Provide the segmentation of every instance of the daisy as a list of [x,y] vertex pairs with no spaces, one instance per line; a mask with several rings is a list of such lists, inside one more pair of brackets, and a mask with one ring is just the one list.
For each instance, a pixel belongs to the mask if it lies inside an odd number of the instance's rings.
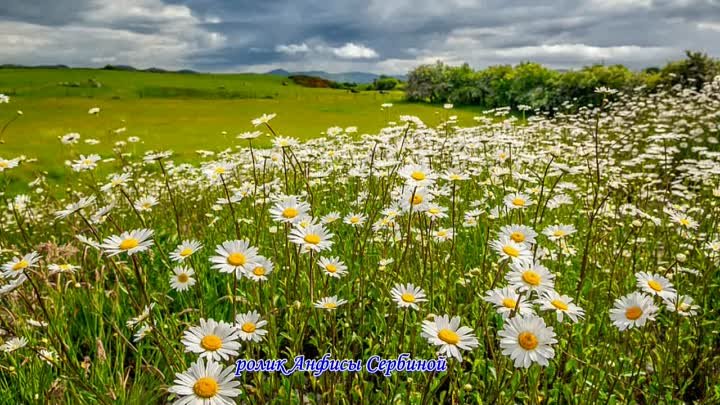
[[73,273],[80,269],[80,266],[75,265],[71,264],[51,264],[47,267],[50,271],[48,275],[53,275],[59,273]]
[[276,113],[271,113],[273,114],[263,114],[261,117],[253,119],[251,122],[256,127],[263,124],[266,124],[275,117],[276,117]]
[[517,293],[515,289],[509,287],[505,287],[487,291],[483,300],[494,305],[497,313],[501,315],[503,319],[507,319],[513,311],[517,314],[523,316],[534,314],[532,306],[528,304],[525,297]]
[[182,262],[189,257],[194,253],[203,247],[203,246],[199,241],[195,240],[184,240],[181,244],[177,246],[175,250],[169,253],[169,255],[172,260],[176,262]]
[[151,211],[153,206],[157,205],[158,201],[155,197],[151,196],[146,196],[141,198],[137,201],[134,204],[135,209],[140,212]]
[[498,334],[500,338],[500,345],[503,354],[509,356],[514,362],[515,368],[529,368],[532,363],[537,363],[542,366],[546,366],[550,363],[547,361],[555,356],[554,350],[551,346],[556,343],[555,334],[552,327],[547,327],[543,318],[533,315],[526,316],[518,316],[508,319],[503,328]]
[[192,327],[184,333],[182,340],[186,352],[198,353],[201,358],[205,358],[216,361],[227,360],[233,356],[239,355],[237,350],[241,344],[238,342],[239,334],[233,325],[222,321],[217,322],[212,319],[200,319],[200,325]]
[[438,353],[454,357],[459,361],[462,361],[460,350],[471,350],[480,344],[469,327],[460,327],[460,317],[456,316],[451,319],[449,315],[444,315],[440,316],[435,316],[433,321],[424,320],[422,327],[422,336],[426,338],[431,345],[440,346]]
[[327,275],[331,277],[338,278],[344,276],[347,272],[347,266],[335,256],[327,258],[322,257],[318,259],[318,265],[323,271]]
[[444,229],[439,229],[433,232],[433,236],[434,240],[438,242],[442,242],[447,241],[453,239],[454,233],[452,229],[446,228],[442,228]]
[[491,241],[491,247],[501,256],[500,261],[509,260],[512,262],[527,262],[532,260],[533,255],[526,244],[513,241],[510,237],[504,235],[500,235],[499,239]]
[[657,274],[652,274],[645,272],[639,272],[635,274],[637,281],[637,288],[651,295],[656,295],[664,299],[673,297],[677,293],[672,283],[668,279]]
[[689,229],[697,229],[699,225],[698,222],[693,219],[684,213],[675,211],[671,211],[669,214],[673,222],[677,223],[679,225],[684,228]]
[[652,297],[642,293],[634,292],[630,294],[615,300],[614,304],[614,308],[610,310],[610,316],[613,323],[620,331],[635,327],[643,327],[648,320],[654,321],[658,308],[654,305]]
[[686,295],[674,295],[667,298],[663,298],[665,306],[670,312],[676,312],[682,316],[695,316],[700,308],[698,305],[693,304],[693,299]]
[[224,242],[216,247],[216,256],[212,256],[209,260],[213,263],[212,268],[223,273],[230,273],[234,272],[238,279],[242,278],[244,272],[253,269],[258,256],[257,249],[250,246],[246,240],[234,240]]
[[438,219],[447,218],[448,216],[446,212],[447,212],[447,208],[434,204],[430,204],[425,212],[427,216],[433,219]]
[[136,332],[134,335],[133,341],[136,343],[140,341],[148,335],[154,330],[153,326],[148,324],[143,324]]
[[405,285],[401,284],[396,284],[392,289],[390,294],[400,308],[411,308],[417,310],[419,309],[418,303],[421,303],[427,301],[425,292],[419,287],[417,287],[410,283]]
[[19,162],[19,158],[11,159],[6,159],[0,158],[0,172],[13,168],[17,166]]
[[293,196],[284,198],[275,204],[269,211],[270,215],[275,221],[283,223],[294,223],[307,214],[310,210],[310,205],[304,202],[298,201],[297,197]]
[[435,197],[429,193],[427,189],[419,187],[414,188],[406,187],[401,198],[400,205],[403,211],[408,211],[412,208],[412,212],[421,212],[426,211],[429,204]]
[[331,212],[321,217],[321,223],[325,224],[329,224],[334,222],[340,219],[340,214],[337,212]]
[[75,144],[78,142],[81,137],[79,133],[69,133],[65,135],[63,135],[60,139],[62,144],[68,145]]
[[450,169],[452,170],[447,170],[444,174],[443,178],[448,181],[462,181],[470,179],[470,177],[467,173],[459,171],[457,171]]
[[266,281],[268,275],[272,273],[274,266],[272,262],[268,259],[262,256],[258,255],[253,264],[252,269],[246,271],[244,275],[254,281]]
[[510,225],[506,225],[501,228],[499,234],[507,237],[513,241],[517,243],[526,243],[531,245],[535,243],[535,239],[538,234],[533,229],[527,226],[523,225],[516,225],[512,224]]
[[359,226],[363,225],[366,219],[365,215],[359,214],[351,214],[353,213],[349,214],[345,217],[343,222],[346,224],[354,226]]
[[554,290],[549,290],[544,292],[540,299],[535,302],[540,305],[540,311],[555,311],[558,322],[562,322],[565,314],[570,318],[572,322],[578,322],[578,318],[584,318],[584,310],[578,306],[572,303],[572,298],[566,295],[561,295]]
[[104,240],[101,246],[108,255],[110,257],[123,253],[130,255],[147,250],[153,245],[153,241],[151,238],[153,234],[153,231],[148,229],[139,229],[128,232],[124,232],[119,235],[114,235],[109,237]]
[[93,169],[97,166],[97,162],[102,158],[96,154],[86,156],[82,154],[79,159],[72,162],[71,166],[73,170],[79,172]]
[[291,231],[289,238],[290,242],[300,245],[304,252],[311,250],[317,252],[324,250],[330,249],[333,243],[331,239],[334,235],[326,230],[323,225],[317,224],[312,224],[304,228],[299,228],[297,227]]
[[338,300],[336,295],[331,297],[326,297],[319,300],[313,305],[317,308],[328,310],[334,310],[338,307],[348,302],[343,299]]
[[298,140],[292,137],[278,136],[276,136],[273,140],[272,142],[273,146],[277,147],[278,148],[284,148],[295,147],[299,144]]
[[506,274],[506,279],[511,287],[521,292],[530,290],[535,292],[539,295],[554,288],[554,280],[555,276],[545,267],[537,263],[531,263],[513,262],[510,266],[511,271]]
[[11,260],[3,264],[2,269],[3,269],[2,276],[7,279],[16,277],[22,274],[24,270],[32,268],[36,266],[40,259],[40,255],[36,252],[32,252],[20,257],[15,257]]
[[55,212],[55,218],[60,219],[65,218],[76,212],[88,207],[93,204],[95,200],[94,195],[89,197],[84,197],[80,198],[77,202],[66,205],[65,209],[61,210]]
[[505,204],[507,208],[512,209],[522,209],[528,207],[534,203],[528,196],[522,193],[512,193],[514,194],[507,195],[504,199]]
[[194,275],[194,270],[191,268],[183,266],[178,266],[173,269],[174,274],[170,276],[170,284],[172,289],[179,292],[187,290],[194,285],[195,285],[196,281],[192,276]]
[[0,350],[7,353],[15,351],[24,347],[28,345],[28,340],[24,337],[16,337],[10,339],[0,346]]
[[241,390],[237,388],[242,382],[235,380],[235,366],[229,366],[223,369],[221,365],[211,360],[205,361],[200,357],[190,368],[183,373],[176,373],[174,384],[167,391],[179,396],[172,405],[233,405],[237,402],[233,399],[240,394]]
[[551,241],[557,241],[563,239],[568,236],[576,232],[576,228],[572,225],[566,225],[563,224],[559,225],[553,225],[549,226],[542,231],[544,235],[548,236]]
[[407,165],[398,170],[398,175],[405,179],[406,183],[410,188],[417,187],[426,187],[433,184],[437,178],[437,175],[433,173],[430,169],[424,166],[415,164]]
[[142,312],[139,316],[132,318],[125,322],[128,328],[132,328],[140,324],[145,322],[146,320],[150,318],[150,312],[154,307],[156,303],[152,303],[148,306],[145,306]]
[[241,340],[246,341],[250,340],[255,342],[259,342],[263,340],[263,336],[267,334],[267,330],[261,328],[266,325],[267,321],[263,320],[257,311],[252,311],[244,314],[238,314],[235,319],[236,324],[235,325],[238,331],[239,335],[238,335]]
[[125,172],[121,174],[112,174],[110,177],[110,182],[106,184],[101,187],[101,191],[106,192],[116,187],[122,187],[126,186],[131,177],[130,173]]

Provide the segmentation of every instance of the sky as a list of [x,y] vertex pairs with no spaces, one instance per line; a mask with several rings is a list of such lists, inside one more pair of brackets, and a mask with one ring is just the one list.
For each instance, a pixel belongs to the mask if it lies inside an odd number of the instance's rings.
[[598,63],[612,64],[621,63],[635,69],[662,65],[669,60],[682,58],[684,49],[698,50],[720,57],[720,0],[281,0],[0,0],[0,62],[32,65],[51,64],[98,67],[108,64],[124,64],[144,68],[191,69],[209,72],[265,72],[279,67],[292,71],[321,70],[332,72],[358,71],[391,74],[405,74],[415,66],[440,60],[450,64],[468,63],[475,68],[532,61],[560,69],[570,69]]

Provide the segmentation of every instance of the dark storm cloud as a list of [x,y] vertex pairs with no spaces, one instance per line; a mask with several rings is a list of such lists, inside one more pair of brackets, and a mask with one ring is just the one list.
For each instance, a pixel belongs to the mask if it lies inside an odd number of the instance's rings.
[[338,0],[334,1],[318,0],[127,0],[110,2],[101,0],[0,0],[0,59],[9,63],[62,63],[78,65],[98,65],[110,61],[144,66],[185,67],[216,71],[250,70],[261,71],[277,67],[290,69],[359,70],[401,73],[418,64],[440,59],[452,63],[468,62],[475,67],[532,60],[564,68],[596,63],[623,63],[636,68],[664,63],[668,59],[681,57],[683,49],[698,49],[720,57],[720,2],[711,0],[561,0],[549,2],[522,0],[509,2],[502,0]]

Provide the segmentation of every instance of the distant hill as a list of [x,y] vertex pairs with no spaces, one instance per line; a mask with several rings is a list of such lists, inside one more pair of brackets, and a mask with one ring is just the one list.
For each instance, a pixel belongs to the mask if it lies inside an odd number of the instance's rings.
[[[267,72],[267,74],[283,76],[287,77],[292,76],[306,76],[317,77],[340,83],[355,83],[362,84],[371,83],[381,76],[373,73],[363,72],[330,73],[323,71],[306,71],[292,72],[282,69],[277,69]],[[400,80],[405,81],[407,77],[400,75],[398,76],[391,76]]]

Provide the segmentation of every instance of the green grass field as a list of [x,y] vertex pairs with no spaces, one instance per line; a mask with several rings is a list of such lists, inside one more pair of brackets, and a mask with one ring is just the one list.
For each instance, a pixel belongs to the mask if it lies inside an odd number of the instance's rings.
[[[376,92],[351,93],[343,90],[304,88],[283,77],[253,74],[194,74],[134,72],[84,69],[0,69],[0,93],[11,96],[11,104],[0,105],[0,125],[13,118],[19,109],[24,115],[11,124],[3,136],[5,144],[0,147],[0,157],[8,158],[20,155],[38,159],[36,163],[23,165],[20,173],[29,180],[33,172],[47,171],[50,178],[61,178],[66,171],[58,163],[57,154],[62,151],[58,137],[70,132],[80,133],[83,139],[94,138],[102,142],[97,147],[79,143],[79,152],[109,153],[114,142],[133,136],[140,137],[144,144],[140,150],[173,148],[181,160],[192,160],[197,149],[218,150],[238,144],[235,134],[253,129],[250,120],[266,113],[278,113],[273,124],[281,134],[304,139],[320,135],[330,123],[340,126],[358,126],[358,134],[374,132],[402,114],[419,115],[431,125],[437,124],[446,114],[441,107],[403,102],[403,92],[383,94]],[[479,110],[469,108],[452,111],[459,116],[459,123],[467,125]],[[388,112],[382,112],[380,106],[384,103],[393,103],[394,107]],[[101,107],[101,113],[96,116],[87,114],[91,107]],[[113,130],[126,127],[126,132],[116,135]]]

